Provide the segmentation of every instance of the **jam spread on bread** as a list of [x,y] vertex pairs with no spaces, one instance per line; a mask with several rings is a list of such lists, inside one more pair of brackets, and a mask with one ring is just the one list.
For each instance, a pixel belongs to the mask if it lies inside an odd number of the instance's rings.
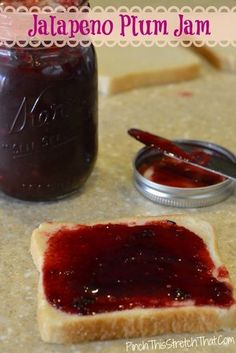
[[[157,154],[146,159],[142,162],[138,168],[139,173],[151,181],[160,184],[173,187],[188,188],[194,188],[205,187],[217,184],[224,181],[226,179],[222,176],[208,171],[201,168],[183,162],[183,161],[164,156],[164,155]],[[197,159],[200,155],[201,161],[203,161],[202,155],[199,150],[194,152]]]
[[[232,288],[228,281],[228,273],[224,267],[216,268],[207,247],[202,238],[185,228],[169,220],[164,221],[149,221],[142,225],[132,224],[100,224],[92,226],[78,226],[72,229],[61,228],[48,238],[47,248],[43,268],[43,285],[46,298],[51,305],[67,313],[82,315],[90,315],[136,308],[161,308],[191,304],[199,306],[206,305],[224,307],[230,307],[234,302]],[[219,279],[215,278],[219,275]]]

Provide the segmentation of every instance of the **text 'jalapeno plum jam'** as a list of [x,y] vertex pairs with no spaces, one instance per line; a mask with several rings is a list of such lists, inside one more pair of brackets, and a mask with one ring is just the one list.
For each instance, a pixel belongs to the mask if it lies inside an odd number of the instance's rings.
[[[149,221],[143,225],[113,224],[89,226],[80,226],[72,229],[62,228],[53,234],[48,240],[43,269],[43,283],[46,299],[56,308],[68,313],[87,315],[137,308],[155,308],[185,305],[189,301],[197,306],[205,305],[229,307],[234,303],[232,288],[228,281],[228,272],[224,267],[216,268],[205,244],[201,238],[189,230],[171,221]],[[220,281],[214,275],[215,271],[222,274]]]

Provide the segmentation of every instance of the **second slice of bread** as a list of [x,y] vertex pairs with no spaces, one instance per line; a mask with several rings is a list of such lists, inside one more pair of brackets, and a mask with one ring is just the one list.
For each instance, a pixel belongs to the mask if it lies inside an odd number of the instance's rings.
[[147,47],[144,46],[136,47],[129,46],[125,47],[116,46],[111,48],[103,45],[101,48],[96,48],[98,60],[99,86],[99,92],[105,95],[113,94],[146,86],[158,85],[194,79],[200,75],[201,66],[201,62],[197,55],[186,49],[181,47],[172,48],[167,46],[161,48],[157,46]]
[[[76,343],[85,341],[152,336],[159,334],[192,332],[206,332],[236,327],[236,312],[235,305],[225,308],[210,305],[196,306],[192,303],[186,302],[182,306],[159,308],[137,308],[98,314],[94,315],[85,315],[69,314],[54,307],[47,301],[44,291],[43,284],[43,274],[42,272],[45,252],[47,248],[47,241],[51,237],[59,230],[63,227],[72,230],[79,227],[79,225],[73,224],[43,223],[32,233],[31,248],[31,253],[35,264],[40,273],[38,296],[38,315],[39,327],[42,339],[47,342],[60,343]],[[125,222],[131,226],[136,225],[141,225],[151,221],[158,221],[169,220],[177,223],[177,225],[182,226],[200,236],[206,245],[216,270],[223,266],[219,257],[213,229],[209,223],[187,216],[180,216],[165,216],[152,218],[120,220],[113,222],[106,222],[116,224]],[[221,281],[229,282],[228,278],[221,279]],[[218,277],[217,270],[215,276]]]
[[233,73],[236,73],[236,48],[232,46],[224,47],[217,45],[214,47],[210,47],[206,45],[204,46],[195,48],[195,51],[199,53],[204,57],[213,65],[217,68],[221,70],[226,71]]

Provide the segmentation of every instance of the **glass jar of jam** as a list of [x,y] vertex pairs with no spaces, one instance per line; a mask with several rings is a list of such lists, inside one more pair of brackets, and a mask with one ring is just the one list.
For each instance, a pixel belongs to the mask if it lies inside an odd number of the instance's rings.
[[62,197],[75,191],[82,186],[92,171],[97,153],[97,68],[95,51],[92,45],[88,47],[80,46],[73,48],[67,46],[63,48],[54,47],[50,48],[0,48],[0,189],[7,194],[20,199],[29,200],[52,200]]

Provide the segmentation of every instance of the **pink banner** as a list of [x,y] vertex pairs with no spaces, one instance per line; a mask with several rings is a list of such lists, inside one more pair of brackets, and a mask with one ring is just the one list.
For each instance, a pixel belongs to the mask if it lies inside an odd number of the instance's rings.
[[47,45],[63,45],[67,44],[72,46],[82,42],[82,46],[92,42],[95,46],[108,45],[154,45],[176,45],[180,43],[186,46],[193,44],[199,45],[236,45],[236,7],[231,9],[224,7],[217,9],[213,7],[206,8],[198,7],[192,9],[188,7],[179,8],[173,7],[167,9],[163,7],[154,8],[150,7],[141,8],[137,7],[129,9],[123,6],[118,9],[111,7],[106,8],[96,7],[92,9],[85,7],[78,9],[74,7],[66,8],[60,6],[56,8],[46,7],[42,9],[35,7],[28,9],[22,6],[16,9],[10,6],[0,11],[0,41],[10,46],[16,43],[23,46],[29,43],[35,46],[40,44]]

